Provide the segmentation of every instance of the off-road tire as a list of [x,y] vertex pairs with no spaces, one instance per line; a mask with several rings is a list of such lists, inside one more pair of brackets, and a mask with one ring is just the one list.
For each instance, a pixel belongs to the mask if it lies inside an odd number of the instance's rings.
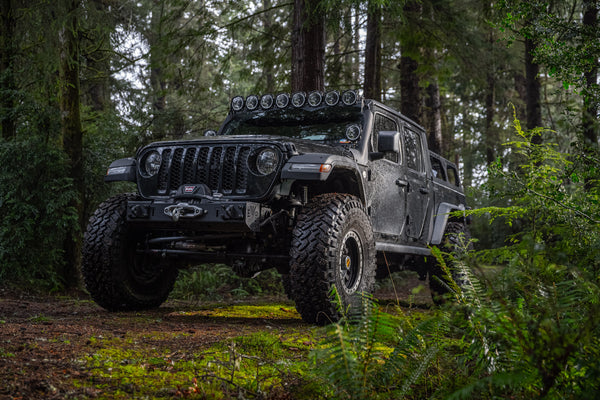
[[[290,253],[290,279],[292,294],[297,309],[304,321],[321,325],[337,321],[351,308],[360,306],[362,293],[371,293],[375,280],[376,261],[374,239],[370,221],[359,199],[348,194],[324,194],[314,198],[298,216],[292,235],[292,243]],[[334,285],[341,304],[337,304],[336,300],[331,296]]]
[[109,311],[130,310],[140,310],[158,307],[165,301],[173,287],[178,273],[177,269],[166,264],[156,257],[147,258],[135,253],[141,239],[126,224],[126,209],[127,201],[137,199],[135,194],[121,194],[107,200],[101,204],[90,219],[84,238],[82,253],[82,273],[85,285],[95,302]]
[[[448,253],[454,253],[454,257],[460,258],[463,253],[472,250],[471,236],[465,224],[461,222],[451,221],[447,223],[444,235],[444,240],[441,247],[442,251]],[[429,285],[432,298],[435,304],[443,304],[445,296],[451,291],[438,260],[433,259],[431,262],[431,267],[429,279]],[[444,257],[444,260],[449,268],[453,279],[458,286],[463,288],[466,283],[467,278],[458,271],[458,267],[454,262],[452,257]]]

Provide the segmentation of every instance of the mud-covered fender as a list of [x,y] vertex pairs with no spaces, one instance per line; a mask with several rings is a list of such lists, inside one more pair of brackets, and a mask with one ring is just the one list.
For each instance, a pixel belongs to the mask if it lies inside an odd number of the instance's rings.
[[135,158],[126,158],[117,160],[111,163],[104,178],[104,182],[108,182],[123,181],[136,182],[136,168],[137,164]]
[[281,172],[281,179],[288,182],[299,181],[327,181],[331,176],[341,172],[352,174],[359,186],[357,191],[361,196],[364,202],[364,193],[363,180],[359,170],[359,167],[355,160],[344,156],[319,153],[312,153],[308,154],[293,156],[288,159]]
[[447,223],[451,212],[458,211],[465,211],[465,206],[461,204],[457,205],[443,202],[438,205],[437,211],[434,218],[435,218],[430,244],[435,245],[440,244],[443,238],[444,233],[445,229]]

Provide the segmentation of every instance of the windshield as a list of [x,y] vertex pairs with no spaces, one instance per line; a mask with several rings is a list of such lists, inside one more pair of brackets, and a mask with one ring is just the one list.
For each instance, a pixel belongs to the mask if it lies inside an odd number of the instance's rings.
[[244,113],[236,114],[223,128],[221,134],[226,135],[275,135],[303,139],[326,144],[335,145],[353,146],[361,136],[364,117],[358,108],[338,108],[328,107],[315,110],[296,109],[292,110],[272,110],[253,113]]

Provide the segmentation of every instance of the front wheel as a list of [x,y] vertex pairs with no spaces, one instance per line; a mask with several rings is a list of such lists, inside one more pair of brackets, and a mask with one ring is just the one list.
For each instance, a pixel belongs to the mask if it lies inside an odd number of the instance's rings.
[[149,257],[137,252],[143,248],[143,236],[139,236],[128,226],[126,219],[127,201],[135,199],[135,195],[123,194],[111,198],[101,204],[90,219],[84,238],[82,253],[82,273],[85,285],[95,302],[110,311],[125,310],[139,310],[157,307],[165,301],[173,287],[178,273],[176,268],[155,257]]
[[[359,306],[361,302],[361,293],[371,293],[375,279],[375,245],[370,221],[360,201],[354,196],[343,194],[324,194],[314,198],[300,214],[292,235],[290,270],[290,279],[292,295],[298,311],[305,321],[322,325],[339,320],[351,308]],[[337,293],[337,301],[332,294],[333,286]]]

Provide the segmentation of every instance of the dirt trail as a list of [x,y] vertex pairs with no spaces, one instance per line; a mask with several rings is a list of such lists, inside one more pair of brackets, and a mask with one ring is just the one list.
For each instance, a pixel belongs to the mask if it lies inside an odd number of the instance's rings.
[[[261,303],[283,304],[270,313],[222,316],[219,306],[207,307],[190,302],[170,301],[158,309],[150,311],[110,313],[99,307],[84,294],[67,297],[45,296],[32,296],[0,289],[0,399],[45,399],[89,398],[102,397],[97,389],[75,383],[93,380],[93,372],[83,360],[98,351],[102,344],[112,340],[134,341],[141,337],[144,345],[171,349],[180,355],[192,354],[224,340],[268,329],[278,329],[284,333],[298,328],[306,330],[310,327],[301,321],[292,304],[281,299],[260,299]],[[410,294],[410,286],[397,288],[402,299],[406,300]],[[417,301],[426,304],[429,293],[417,294]],[[389,298],[394,296],[393,289],[389,288],[378,297]]]

